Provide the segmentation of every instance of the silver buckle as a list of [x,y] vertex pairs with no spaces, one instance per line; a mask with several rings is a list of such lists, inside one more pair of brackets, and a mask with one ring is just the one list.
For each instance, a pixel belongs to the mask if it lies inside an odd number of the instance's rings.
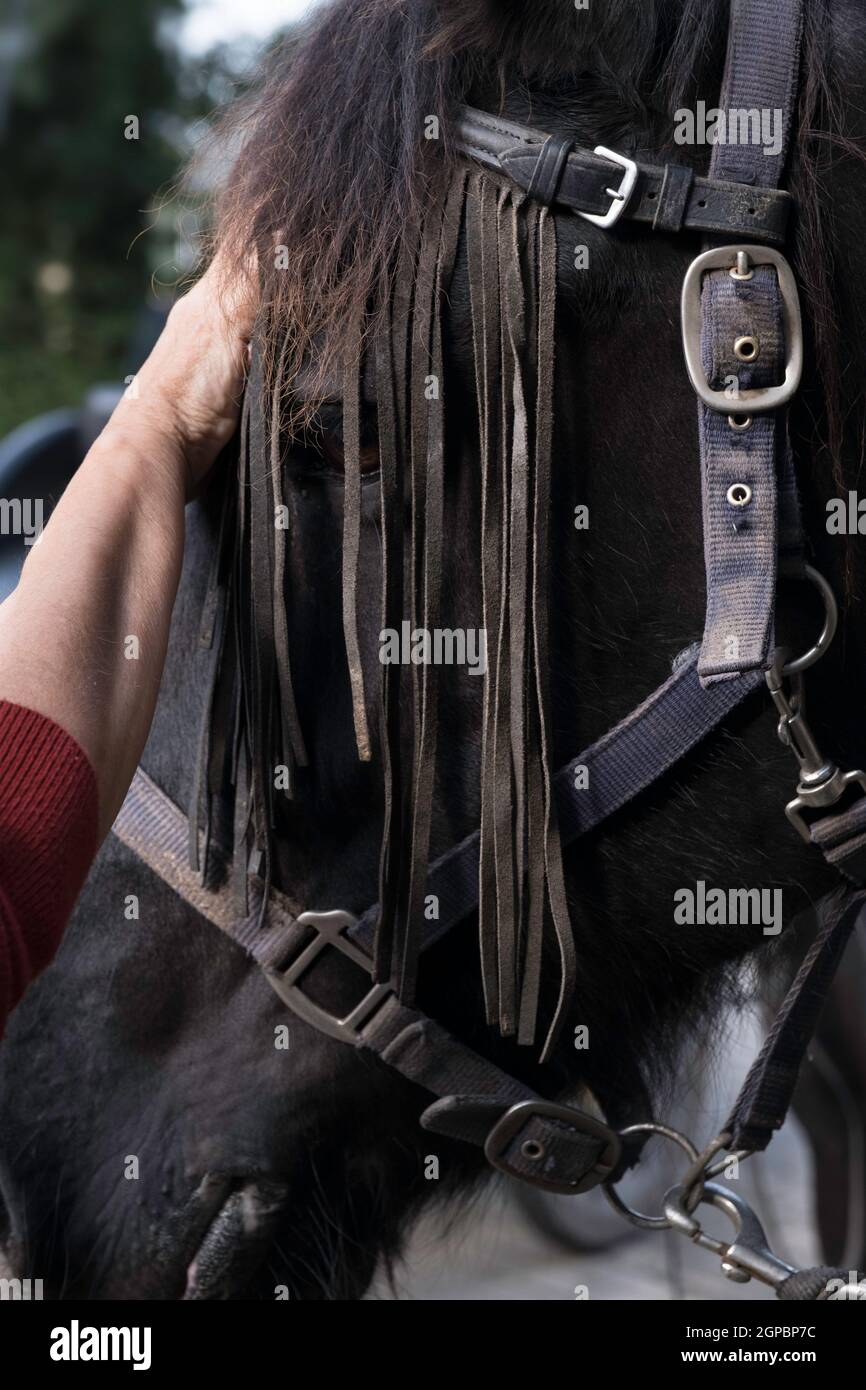
[[[681,321],[685,361],[691,384],[702,402],[711,409],[730,416],[749,416],[775,410],[790,400],[799,386],[803,363],[803,339],[799,297],[793,271],[784,257],[773,248],[742,244],[714,248],[698,256],[689,267],[683,284],[681,300]],[[778,274],[784,334],[787,347],[784,382],[777,386],[743,389],[734,397],[711,387],[704,371],[701,354],[702,309],[701,302],[703,274],[712,269],[727,269],[739,278],[745,278],[741,270],[745,257],[750,266],[772,265]]]
[[622,167],[624,172],[620,185],[617,189],[606,188],[605,192],[612,198],[612,205],[604,215],[578,211],[579,216],[599,227],[607,229],[616,223],[624,211],[636,184],[638,169],[636,161],[600,145],[594,148],[593,153]]
[[363,1041],[364,1031],[393,993],[389,984],[374,984],[345,1017],[336,1017],[308,998],[300,988],[300,980],[327,947],[332,947],[370,974],[372,963],[368,955],[345,934],[358,921],[352,914],[339,910],[323,912],[306,911],[297,918],[298,925],[315,927],[317,935],[286,966],[265,968],[263,973],[282,1001],[300,1018],[327,1035],[340,1041],[356,1044]]

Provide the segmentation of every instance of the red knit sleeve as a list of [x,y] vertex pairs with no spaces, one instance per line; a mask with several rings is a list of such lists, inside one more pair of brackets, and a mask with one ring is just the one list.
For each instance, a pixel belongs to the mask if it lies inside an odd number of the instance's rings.
[[75,740],[51,719],[20,706],[0,701],[0,1034],[10,1012],[34,977],[48,964],[54,954],[97,847],[98,801],[95,775],[88,759]]

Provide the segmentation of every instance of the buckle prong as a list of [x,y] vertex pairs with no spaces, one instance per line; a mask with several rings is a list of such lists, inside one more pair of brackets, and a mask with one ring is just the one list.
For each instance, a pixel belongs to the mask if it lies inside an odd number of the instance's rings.
[[607,229],[615,225],[625,209],[636,184],[638,173],[638,167],[636,161],[600,145],[595,147],[594,154],[610,161],[622,167],[624,171],[620,186],[616,189],[606,188],[605,191],[612,200],[611,206],[605,214],[595,214],[576,210],[579,216],[599,227]]

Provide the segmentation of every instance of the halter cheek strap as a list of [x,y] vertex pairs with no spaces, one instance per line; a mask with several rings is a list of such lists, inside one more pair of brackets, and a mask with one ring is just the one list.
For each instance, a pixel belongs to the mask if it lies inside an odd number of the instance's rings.
[[[803,344],[794,275],[778,252],[767,253],[753,246],[713,248],[690,269],[683,292],[684,337],[690,373],[701,398],[698,405],[707,596],[707,617],[699,664],[700,677],[709,683],[749,669],[766,668],[772,650],[779,520],[777,477],[782,480],[785,504],[795,513],[785,522],[801,535],[786,418],[782,410],[797,388]],[[732,7],[721,107],[727,116],[729,133],[735,114],[745,119],[764,110],[773,114],[775,142],[768,147],[750,124],[747,139],[713,145],[710,178],[732,179],[751,190],[777,188],[784,173],[798,85],[802,28],[802,0],[738,0]],[[694,361],[693,319],[689,313],[692,294],[701,298],[700,367]]]

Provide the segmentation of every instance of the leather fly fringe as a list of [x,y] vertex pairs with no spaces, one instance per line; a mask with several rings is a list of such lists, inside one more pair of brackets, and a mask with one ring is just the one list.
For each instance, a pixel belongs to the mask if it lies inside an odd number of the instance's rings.
[[[548,588],[557,234],[551,213],[486,174],[462,169],[403,239],[370,353],[378,411],[382,567],[381,628],[399,631],[405,618],[430,636],[440,627],[446,522],[443,315],[462,228],[466,230],[480,449],[483,617],[487,646],[482,743],[479,930],[487,1022],[530,1046],[537,1032],[543,954],[549,940],[559,954],[560,989],[541,1055],[549,1058],[571,996],[575,969],[550,770]],[[250,880],[257,884],[253,910],[262,913],[271,881],[277,798],[294,794],[297,772],[307,761],[293,691],[286,611],[286,535],[281,466],[284,353],[268,390],[256,350],[245,397],[236,478],[228,477],[218,545],[204,605],[201,643],[212,655],[190,816],[190,861],[207,879],[212,817],[221,792],[231,787],[237,909],[248,915]],[[375,755],[371,711],[378,709],[377,739],[384,779],[384,818],[380,866],[380,911],[374,951],[376,979],[389,980],[405,1003],[414,1001],[425,907],[439,727],[438,667],[429,659],[417,666],[381,665],[379,691],[367,690],[359,640],[361,520],[361,391],[367,323],[349,326],[343,382],[344,488],[342,615],[357,753],[364,762]]]
[[484,997],[488,1021],[527,1046],[534,1043],[538,1017],[543,947],[552,932],[561,966],[558,999],[542,1051],[542,1060],[552,1054],[575,983],[575,953],[567,904],[550,769],[552,753],[548,709],[548,587],[556,274],[556,236],[553,215],[515,190],[478,173],[473,177],[467,227],[482,489],[483,612],[489,652],[483,721],[479,920]]
[[[407,235],[396,266],[393,287],[376,346],[376,390],[378,406],[383,567],[382,627],[399,631],[408,607],[412,628],[431,633],[439,626],[443,563],[445,394],[442,313],[456,258],[469,175],[461,171],[441,198],[428,208],[416,237]],[[428,662],[407,672],[398,663],[383,666],[381,741],[385,783],[385,816],[380,865],[380,913],[375,946],[376,977],[390,980],[404,1001],[414,1001],[427,876],[439,720],[437,667]],[[414,714],[409,738],[404,740],[403,719],[407,704]],[[408,554],[404,546],[404,517],[407,507],[411,519]],[[404,767],[407,741],[411,746],[411,765]]]
[[228,784],[232,790],[233,880],[238,896],[238,913],[246,917],[251,910],[250,887],[255,886],[255,909],[263,920],[273,871],[273,834],[278,796],[292,797],[298,768],[308,763],[293,692],[287,626],[285,544],[289,512],[283,501],[280,421],[285,353],[281,355],[272,389],[267,392],[260,353],[255,341],[238,436],[236,477],[228,473],[219,536],[207,592],[200,642],[212,651],[198,761],[190,807],[189,863],[208,881],[212,821],[219,798]]

